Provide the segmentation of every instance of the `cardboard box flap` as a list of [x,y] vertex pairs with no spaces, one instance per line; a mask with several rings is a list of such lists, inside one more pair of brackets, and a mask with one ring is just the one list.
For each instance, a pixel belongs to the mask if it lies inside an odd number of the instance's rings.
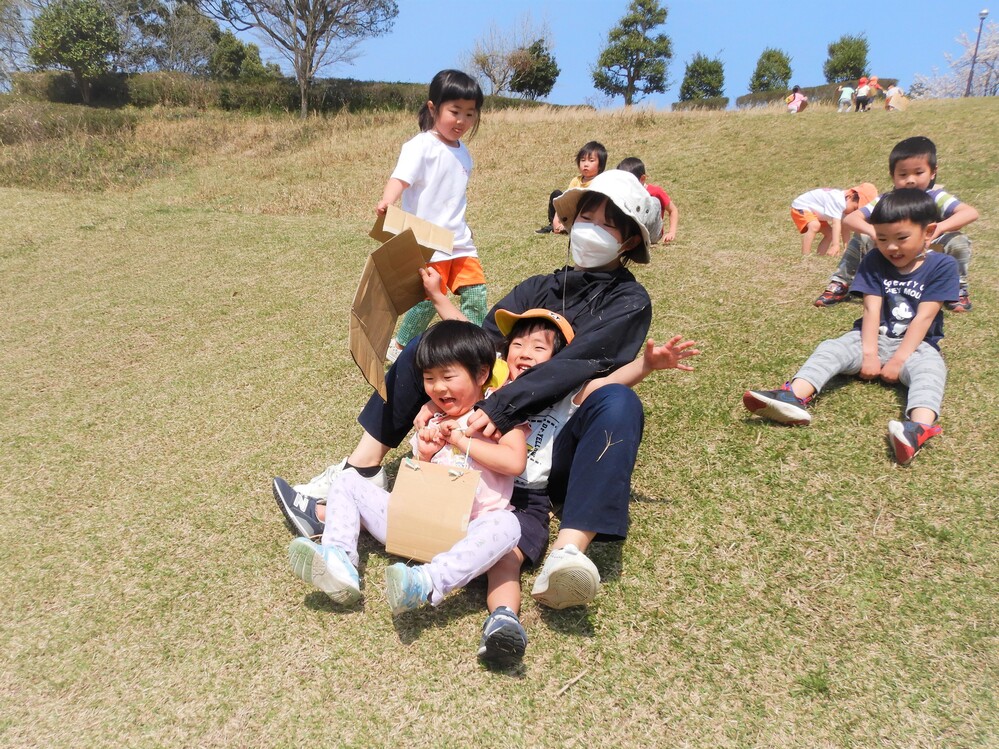
[[428,563],[437,554],[448,550],[466,535],[473,502],[481,473],[474,470],[457,470],[449,467],[407,458],[401,462],[389,503],[387,525],[386,551],[395,555]]
[[387,398],[384,377],[384,356],[399,316],[413,306],[426,298],[419,272],[433,254],[431,250],[421,247],[412,231],[407,229],[387,241],[367,258],[351,308],[349,320],[349,348],[352,356],[365,378],[383,399]]
[[418,243],[425,249],[451,254],[453,250],[454,235],[451,231],[402,210],[394,205],[389,205],[384,215],[379,216],[369,235],[378,241],[385,242],[407,230],[412,230]]

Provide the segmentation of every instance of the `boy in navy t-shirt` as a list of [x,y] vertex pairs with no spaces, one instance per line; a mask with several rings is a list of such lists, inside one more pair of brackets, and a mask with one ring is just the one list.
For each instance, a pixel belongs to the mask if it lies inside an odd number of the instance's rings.
[[745,392],[743,405],[753,413],[785,424],[804,425],[812,421],[806,405],[835,374],[857,374],[864,380],[877,379],[892,384],[900,382],[909,388],[904,421],[889,421],[888,432],[897,462],[904,465],[910,462],[926,440],[942,431],[937,423],[946,379],[946,367],[938,347],[943,335],[943,304],[958,299],[960,291],[957,261],[949,255],[926,250],[936,228],[937,208],[934,198],[921,189],[897,189],[881,197],[871,215],[878,252],[868,253],[861,262],[852,291],[863,294],[863,315],[846,335],[822,342],[791,381],[778,390]]

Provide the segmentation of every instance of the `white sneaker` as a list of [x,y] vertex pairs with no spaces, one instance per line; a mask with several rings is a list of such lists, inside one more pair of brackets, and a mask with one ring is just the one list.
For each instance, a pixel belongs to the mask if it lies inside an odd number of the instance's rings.
[[600,577],[596,566],[575,545],[566,545],[565,547],[552,551],[545,562],[536,580],[531,593],[532,597],[540,603],[554,609],[563,609],[568,607],[585,605],[593,601],[599,591]]
[[[346,468],[347,459],[345,457],[340,463],[330,466],[321,473],[311,479],[308,483],[296,485],[292,488],[298,493],[310,497],[324,499],[326,498],[334,478],[345,470],[355,470],[351,468]],[[384,469],[380,468],[376,476],[365,479],[383,490],[387,490],[387,479]]]
[[353,604],[361,598],[358,572],[344,551],[334,546],[323,547],[312,541],[301,537],[293,540],[289,547],[289,560],[293,571],[299,578],[325,592],[334,602],[344,605]]
[[398,358],[403,349],[398,343],[396,339],[393,338],[390,342],[385,355],[388,362],[395,362]]

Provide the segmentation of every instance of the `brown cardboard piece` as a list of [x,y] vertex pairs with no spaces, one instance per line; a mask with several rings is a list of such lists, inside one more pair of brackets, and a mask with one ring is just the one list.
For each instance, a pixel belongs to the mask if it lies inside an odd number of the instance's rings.
[[466,535],[475,492],[480,476],[477,470],[459,470],[446,466],[406,458],[401,462],[389,503],[387,523],[386,552],[427,563],[437,554],[446,551]]
[[384,214],[379,215],[377,221],[368,235],[381,242],[385,242],[398,235],[408,229],[412,230],[419,244],[425,248],[436,251],[451,254],[453,250],[454,235],[451,231],[390,205]]

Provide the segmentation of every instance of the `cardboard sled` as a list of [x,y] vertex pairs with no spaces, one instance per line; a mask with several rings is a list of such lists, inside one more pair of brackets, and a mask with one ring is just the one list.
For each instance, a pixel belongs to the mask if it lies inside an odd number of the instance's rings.
[[436,554],[446,551],[466,535],[475,493],[481,473],[470,469],[459,469],[406,458],[401,463],[389,502],[387,524],[386,550],[391,554],[428,563]]
[[399,316],[426,298],[419,272],[429,261],[435,250],[450,251],[454,239],[451,232],[390,206],[384,215],[379,217],[369,236],[386,241],[367,258],[351,307],[349,322],[349,347],[352,357],[366,379],[383,399],[387,398],[384,376],[385,354]]

